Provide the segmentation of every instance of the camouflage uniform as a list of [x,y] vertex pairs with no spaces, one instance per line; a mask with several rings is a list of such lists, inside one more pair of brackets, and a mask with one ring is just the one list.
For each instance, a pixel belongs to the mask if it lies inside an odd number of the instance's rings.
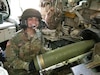
[[31,60],[33,60],[35,56],[39,54],[45,50],[42,49],[42,45],[40,37],[39,38],[37,34],[33,34],[35,35],[32,37],[28,36],[28,34],[23,31],[25,30],[22,30],[18,32],[9,42],[7,46],[5,52],[6,50],[6,55],[7,63],[6,61],[5,66],[7,66],[9,74],[12,75],[32,75],[27,73],[28,69],[28,66]]

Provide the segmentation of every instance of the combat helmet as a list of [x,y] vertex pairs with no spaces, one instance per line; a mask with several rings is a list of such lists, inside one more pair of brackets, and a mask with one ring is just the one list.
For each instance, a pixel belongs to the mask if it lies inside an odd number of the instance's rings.
[[23,13],[20,20],[20,27],[22,28],[26,28],[27,27],[27,23],[26,22],[27,18],[32,17],[36,17],[40,20],[38,21],[41,21],[42,17],[40,12],[38,10],[30,8],[31,9],[26,9]]

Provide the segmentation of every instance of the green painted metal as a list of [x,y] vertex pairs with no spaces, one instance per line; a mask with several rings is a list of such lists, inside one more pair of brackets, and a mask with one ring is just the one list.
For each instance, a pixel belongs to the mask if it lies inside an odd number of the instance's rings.
[[35,66],[37,70],[43,69],[51,66],[57,64],[61,62],[69,59],[77,56],[85,53],[89,51],[90,51],[90,49],[94,46],[95,42],[92,40],[84,40],[86,41],[81,41],[76,43],[70,44],[66,46],[64,46],[60,48],[58,48],[54,50],[52,50],[43,54],[39,55],[38,56],[38,57],[42,56],[43,62],[41,65],[41,59],[39,58],[40,59],[35,58],[34,61]]

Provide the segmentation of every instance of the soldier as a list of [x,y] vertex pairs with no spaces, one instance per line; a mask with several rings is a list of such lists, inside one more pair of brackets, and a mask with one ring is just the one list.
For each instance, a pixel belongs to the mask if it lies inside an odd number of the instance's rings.
[[9,75],[39,75],[39,74],[35,69],[35,68],[33,60],[35,56],[43,52],[44,52],[43,46],[41,40],[41,33],[39,29],[38,28],[41,22],[42,17],[41,16],[40,12],[35,9],[26,9],[23,13],[21,17],[20,24],[20,25],[22,29],[15,34],[15,35],[7,44],[5,52],[6,52],[6,56],[7,62],[5,62],[5,68],[6,66],[9,73]]

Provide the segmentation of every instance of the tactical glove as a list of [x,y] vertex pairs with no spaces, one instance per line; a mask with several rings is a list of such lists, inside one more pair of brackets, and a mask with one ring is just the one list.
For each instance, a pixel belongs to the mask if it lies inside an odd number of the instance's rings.
[[79,35],[83,37],[84,40],[91,40],[92,39],[96,41],[96,42],[100,42],[100,30],[99,29],[95,29],[91,28],[92,29],[85,29],[80,32]]
[[35,64],[34,66],[34,61],[32,60],[29,64],[29,71],[36,71]]

